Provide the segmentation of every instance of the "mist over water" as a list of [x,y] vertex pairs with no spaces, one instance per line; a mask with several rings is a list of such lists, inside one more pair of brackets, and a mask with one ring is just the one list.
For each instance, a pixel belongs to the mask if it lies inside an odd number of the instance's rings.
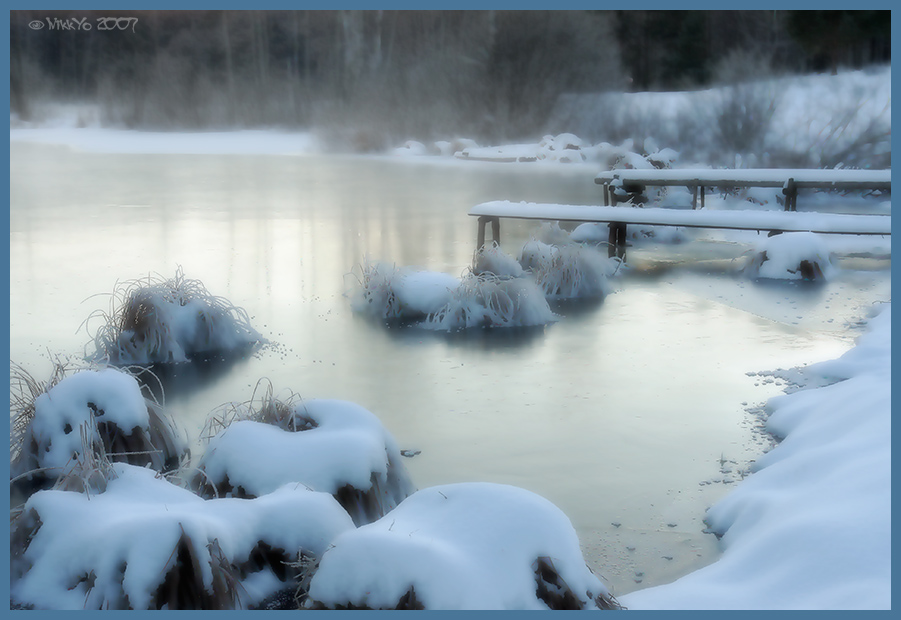
[[[717,541],[704,532],[703,514],[768,444],[758,431],[759,419],[749,411],[782,391],[782,383],[752,374],[836,357],[850,347],[856,332],[850,328],[874,301],[890,298],[890,271],[886,261],[860,259],[865,270],[846,272],[820,288],[788,283],[761,285],[735,275],[746,245],[694,240],[679,246],[629,248],[633,268],[614,281],[615,292],[600,302],[553,305],[561,320],[542,328],[445,334],[412,328],[390,328],[352,313],[348,295],[355,283],[352,270],[367,258],[460,275],[469,267],[476,244],[476,222],[466,211],[479,202],[494,200],[598,204],[601,192],[586,169],[421,164],[375,157],[197,156],[89,154],[58,147],[11,143],[10,280],[10,358],[42,379],[51,354],[81,355],[90,336],[78,326],[96,309],[106,309],[115,283],[155,272],[170,278],[178,266],[216,294],[247,310],[254,327],[273,342],[255,354],[228,364],[177,368],[166,393],[167,410],[195,442],[208,412],[227,401],[248,401],[259,378],[308,398],[337,398],[356,402],[377,415],[403,448],[422,452],[405,463],[418,488],[451,482],[486,481],[513,484],[546,496],[568,515],[578,531],[590,566],[619,594],[672,580],[717,558]],[[515,255],[535,224],[503,222],[502,248]]]

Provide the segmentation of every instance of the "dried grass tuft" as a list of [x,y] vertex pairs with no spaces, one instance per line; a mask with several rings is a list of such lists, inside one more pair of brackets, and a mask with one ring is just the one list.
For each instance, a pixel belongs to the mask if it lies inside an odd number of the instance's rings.
[[502,278],[490,273],[477,274],[471,273],[462,279],[460,286],[453,291],[451,301],[439,311],[428,316],[424,324],[434,329],[440,329],[449,331],[475,327],[512,327],[542,325],[557,319],[551,311],[544,296],[532,280],[523,278]]
[[[251,326],[246,311],[223,298],[211,294],[199,280],[186,278],[180,266],[174,278],[153,275],[116,284],[110,296],[109,311],[96,310],[81,324],[90,335],[90,323],[99,319],[102,324],[93,332],[92,341],[96,349],[92,359],[106,360],[114,364],[138,364],[183,361],[191,354],[224,350],[260,341],[261,337]],[[190,304],[192,324],[188,330],[175,317]]]
[[307,430],[316,427],[315,421],[303,414],[303,408],[296,406],[304,401],[299,394],[290,391],[276,398],[270,379],[264,378],[257,381],[249,401],[225,403],[210,413],[201,432],[201,439],[208,443],[215,436],[234,422],[246,420],[274,425],[283,430],[293,432]]
[[[86,491],[106,488],[102,481],[112,473],[110,462],[121,462],[148,467],[161,472],[175,471],[188,461],[190,454],[186,441],[181,438],[173,422],[166,416],[160,403],[149,393],[144,399],[148,415],[148,428],[122,429],[111,421],[97,421],[94,416],[99,414],[92,402],[84,405],[91,412],[86,425],[82,424],[76,429],[61,429],[61,432],[79,432],[81,447],[64,467],[45,467],[41,461],[43,440],[33,435],[31,428],[36,412],[35,401],[68,377],[80,372],[90,372],[97,367],[76,367],[54,357],[51,377],[45,382],[41,382],[21,366],[11,362],[10,401],[11,420],[10,435],[10,478],[11,501],[24,501],[35,491],[62,483],[63,487]],[[127,368],[118,370],[134,376]]]
[[353,310],[380,319],[398,319],[404,317],[404,312],[401,304],[395,292],[396,282],[401,275],[396,265],[378,262],[374,263],[367,259],[361,264],[349,273],[356,279],[358,286],[353,302]]

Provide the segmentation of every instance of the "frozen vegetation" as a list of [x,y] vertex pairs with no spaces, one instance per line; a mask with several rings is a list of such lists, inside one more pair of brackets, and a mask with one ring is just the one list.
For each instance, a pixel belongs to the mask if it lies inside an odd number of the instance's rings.
[[13,365],[11,369],[11,477],[17,480],[12,489],[20,494],[56,483],[83,466],[96,452],[107,455],[110,459],[148,467],[161,472],[177,469],[189,456],[186,437],[175,428],[158,403],[144,397],[139,382],[129,373],[111,368],[87,369],[70,373],[60,366],[48,382],[42,383],[23,369]]
[[98,311],[89,317],[86,323],[99,318],[103,324],[92,334],[96,350],[93,358],[119,365],[185,362],[192,357],[233,351],[263,341],[262,337],[251,325],[245,311],[227,300],[210,294],[201,281],[185,277],[179,268],[174,278],[166,279],[160,276],[151,276],[119,284],[112,295],[108,312]]
[[208,433],[221,429],[209,438],[205,452],[198,465],[197,484],[202,495],[210,497],[261,497],[288,483],[299,483],[311,489],[332,494],[358,524],[368,523],[385,515],[414,490],[403,464],[395,440],[372,413],[355,403],[324,399],[301,399],[295,395],[281,399],[273,398],[270,390],[260,401],[228,406],[212,415],[207,425]]
[[257,499],[204,499],[146,469],[124,464],[114,464],[103,486],[86,493],[58,490],[40,491],[31,497],[11,526],[11,597],[16,604],[41,609],[229,609],[259,602],[289,580],[290,564],[305,555],[320,555],[338,533],[353,528],[352,520],[331,495],[310,490],[299,484],[287,484]]

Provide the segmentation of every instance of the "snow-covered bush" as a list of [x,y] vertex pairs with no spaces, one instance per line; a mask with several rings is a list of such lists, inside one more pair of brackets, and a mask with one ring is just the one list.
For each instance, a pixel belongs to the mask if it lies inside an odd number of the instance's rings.
[[329,494],[310,491],[301,485],[286,485],[258,499],[203,499],[143,468],[117,463],[103,490],[93,494],[49,489],[34,494],[11,522],[11,605],[40,609],[231,609],[251,605],[296,579],[289,566],[307,556],[320,557],[335,536],[354,527],[350,517]]
[[261,335],[250,326],[249,318],[243,309],[235,306],[223,298],[211,295],[200,281],[186,278],[179,267],[173,279],[164,279],[160,276],[150,276],[118,285],[112,295],[110,312],[96,311],[84,323],[100,317],[104,323],[96,332],[93,339],[96,348],[95,359],[105,359],[114,364],[149,364],[187,361],[193,355],[229,351],[263,341]]
[[605,586],[586,566],[575,531],[566,515],[546,499],[514,486],[484,483],[464,483],[427,488],[412,495],[388,515],[374,523],[340,534],[322,557],[312,577],[306,606],[312,608],[425,609],[434,610],[611,609],[619,607]]
[[353,273],[357,281],[357,286],[351,294],[351,306],[354,311],[379,319],[394,319],[406,321],[420,320],[444,306],[450,298],[452,291],[459,285],[459,280],[450,274],[405,268],[382,262],[374,263],[367,262],[360,267],[360,274]]
[[831,261],[830,252],[821,238],[814,233],[804,232],[778,234],[767,238],[757,244],[752,259],[745,268],[745,273],[753,278],[796,280],[828,280],[834,275],[835,269]]
[[280,400],[272,397],[270,392],[259,401],[227,406],[213,413],[207,425],[208,446],[198,465],[199,472],[194,481],[204,497],[260,497],[288,483],[298,483],[312,489],[333,495],[358,524],[371,522],[383,516],[414,491],[395,440],[374,414],[352,402],[323,399],[302,400],[295,395]]
[[126,372],[111,368],[78,371],[68,376],[59,368],[48,384],[41,385],[18,366],[11,368],[11,476],[21,478],[17,488],[27,495],[29,489],[44,487],[66,475],[87,452],[104,451],[111,460],[149,467],[157,471],[168,471],[177,468],[189,455],[186,438],[180,435],[157,403],[145,398],[136,379]]
[[422,325],[434,330],[451,331],[475,327],[522,327],[543,325],[556,320],[556,316],[551,310],[545,297],[533,280],[525,278],[500,278],[491,274],[476,275],[472,273],[466,276],[452,293],[450,301],[437,312],[429,315]]

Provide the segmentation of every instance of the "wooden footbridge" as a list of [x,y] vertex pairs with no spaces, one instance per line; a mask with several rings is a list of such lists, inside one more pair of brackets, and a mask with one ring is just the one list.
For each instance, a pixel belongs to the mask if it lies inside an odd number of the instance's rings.
[[[809,212],[797,212],[795,203],[798,187],[874,191],[890,191],[891,171],[795,170],[619,170],[597,175],[596,182],[604,186],[605,206],[568,205],[502,201],[487,202],[473,207],[468,214],[479,218],[477,248],[485,246],[487,227],[491,225],[492,241],[500,244],[500,218],[554,221],[607,223],[609,228],[609,255],[624,259],[628,225],[647,225],[766,231],[770,235],[786,232],[811,232],[823,234],[891,235],[891,217],[887,215],[867,215]],[[783,187],[786,194],[785,211],[680,209],[660,207],[616,206],[616,196],[620,187],[640,194],[646,185],[681,185],[700,189],[702,204],[704,187]]]

